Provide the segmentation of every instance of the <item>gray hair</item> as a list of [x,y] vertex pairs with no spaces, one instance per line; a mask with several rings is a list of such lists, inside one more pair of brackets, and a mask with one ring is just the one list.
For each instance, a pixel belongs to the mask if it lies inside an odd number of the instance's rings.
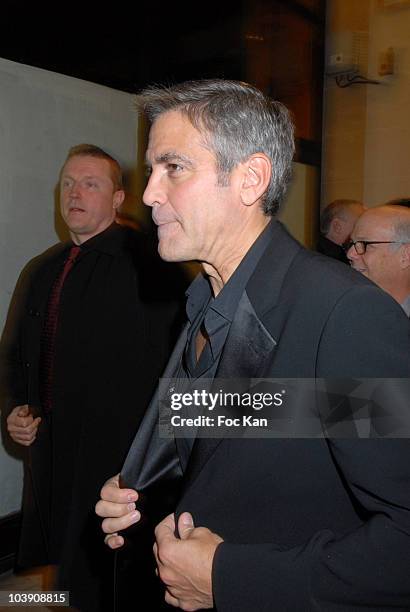
[[190,81],[169,87],[163,86],[154,86],[144,89],[137,98],[137,108],[142,111],[152,123],[163,113],[173,110],[177,110],[187,116],[192,125],[203,135],[207,147],[215,154],[220,185],[229,185],[229,176],[234,167],[248,159],[253,153],[264,153],[272,162],[272,174],[269,186],[263,197],[263,212],[268,215],[276,214],[284,198],[291,179],[291,164],[294,153],[294,127],[288,111],[281,103],[269,99],[259,90],[248,84],[236,81],[214,79],[208,80]]
[[410,243],[410,210],[404,207],[403,206],[403,211],[400,211],[397,216],[397,219],[394,219],[393,224],[394,239],[403,243]]
[[346,220],[349,208],[353,208],[358,205],[362,206],[362,203],[356,200],[350,199],[337,199],[332,202],[325,207],[321,214],[320,219],[320,231],[323,235],[327,235],[330,229],[331,224],[334,218],[338,217],[342,219]]

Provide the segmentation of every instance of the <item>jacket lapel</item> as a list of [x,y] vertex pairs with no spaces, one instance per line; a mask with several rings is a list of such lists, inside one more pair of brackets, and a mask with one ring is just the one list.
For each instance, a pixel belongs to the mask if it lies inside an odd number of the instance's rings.
[[41,271],[41,274],[37,274],[35,278],[35,283],[33,283],[32,299],[31,308],[39,312],[41,316],[44,316],[46,310],[50,292],[53,283],[62,268],[64,261],[64,255],[65,245],[59,245],[61,251],[58,256],[51,259],[47,266],[44,266]]
[[[294,259],[301,249],[301,245],[290,236],[285,228],[279,222],[272,222],[272,240],[262,257],[241,298],[222,354],[216,377],[220,379],[239,379],[262,378],[268,364],[272,359],[279,340],[283,322],[283,309],[279,308],[282,286],[287,273]],[[185,474],[184,489],[190,486],[219,445],[223,442],[223,438],[196,438]],[[264,324],[269,319],[269,328]]]
[[[245,290],[241,298],[226,342],[217,373],[216,379],[240,379],[244,386],[243,392],[249,388],[248,379],[257,378],[262,376],[268,358],[275,349],[276,341],[258,318]],[[185,475],[184,489],[188,486],[197,476],[205,464],[224,438],[197,438],[194,443],[192,451]]]
[[230,328],[229,334],[223,352],[216,376],[223,379],[236,378],[257,378],[261,376],[268,355],[274,350],[276,342],[258,317],[245,290],[242,296]]
[[[161,438],[159,432],[159,385],[149,405],[131,446],[121,471],[122,484],[143,492],[158,481],[178,478],[181,472],[174,439]],[[172,378],[176,375],[186,343],[188,323],[180,335],[164,372],[163,378]]]

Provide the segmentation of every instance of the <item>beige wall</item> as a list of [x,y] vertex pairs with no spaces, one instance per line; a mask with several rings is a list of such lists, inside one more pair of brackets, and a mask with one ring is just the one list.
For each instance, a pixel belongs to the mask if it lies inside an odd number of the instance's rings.
[[316,225],[315,221],[317,213],[317,207],[319,188],[319,171],[317,167],[299,163],[293,163],[293,180],[291,185],[285,202],[279,216],[280,220],[283,221],[293,236],[298,239],[301,243],[310,248],[315,246],[316,240]]
[[410,7],[399,9],[381,10],[374,6],[370,14],[369,35],[369,72],[377,75],[377,65],[380,52],[391,46],[395,52],[395,75],[384,77],[380,86],[368,86],[365,158],[364,173],[365,177],[363,199],[370,205],[375,205],[396,197],[410,197]]
[[[378,0],[328,0],[327,31],[327,46],[333,33],[347,30],[365,32],[369,38],[367,72],[369,77],[381,80],[381,85],[356,85],[343,89],[339,88],[331,78],[325,76],[324,101],[323,154],[321,197],[322,207],[337,198],[353,198],[362,200],[368,205],[373,206],[392,198],[410,195],[410,130],[408,117],[410,105],[410,7],[382,9]],[[378,77],[378,61],[380,52],[391,46],[395,49],[396,71],[393,76]]]
[[[88,82],[6,60],[0,58],[0,87],[1,93],[0,118],[0,334],[14,286],[20,270],[27,261],[57,241],[56,187],[59,171],[70,146],[83,142],[91,142],[108,150],[119,159],[135,191],[128,190],[129,201],[135,205],[138,200],[138,186],[132,177],[136,156],[136,118],[132,95]],[[20,505],[22,474],[21,462],[9,454],[0,442],[0,516],[16,511]]]
[[[358,85],[342,89],[337,86],[333,78],[325,77],[324,88],[324,110],[322,164],[322,191],[321,198],[323,207],[336,198],[362,199],[364,187],[364,156],[366,136],[366,120],[367,86]],[[368,31],[370,0],[328,0],[327,4],[326,49],[326,58],[329,52],[331,39],[333,34],[345,31]]]

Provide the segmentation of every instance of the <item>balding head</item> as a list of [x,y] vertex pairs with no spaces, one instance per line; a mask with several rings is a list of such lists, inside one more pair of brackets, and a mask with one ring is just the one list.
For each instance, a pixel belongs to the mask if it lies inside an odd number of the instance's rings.
[[335,244],[342,245],[349,239],[354,226],[358,218],[361,216],[365,209],[362,203],[355,200],[340,199],[332,202],[322,211],[320,222],[320,232]]
[[[353,268],[359,271],[376,283],[401,304],[410,294],[410,210],[404,207],[385,205],[368,210],[361,215],[353,229],[351,237],[354,242],[359,241],[357,245],[350,248],[347,254]],[[361,245],[360,241],[378,243]],[[356,251],[365,248],[365,252],[360,254]]]

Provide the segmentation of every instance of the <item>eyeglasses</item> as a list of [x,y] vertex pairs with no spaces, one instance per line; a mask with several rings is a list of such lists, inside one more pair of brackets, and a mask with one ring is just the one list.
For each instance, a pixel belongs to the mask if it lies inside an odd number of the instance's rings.
[[346,253],[353,245],[358,255],[362,255],[366,253],[367,246],[374,244],[407,244],[402,241],[363,241],[360,240],[356,241],[350,241],[344,245]]

